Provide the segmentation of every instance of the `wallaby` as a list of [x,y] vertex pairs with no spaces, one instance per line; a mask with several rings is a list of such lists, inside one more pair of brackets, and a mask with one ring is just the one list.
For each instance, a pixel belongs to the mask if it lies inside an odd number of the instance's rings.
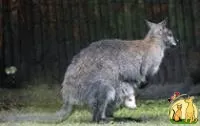
[[[164,20],[157,24],[146,20],[147,25],[150,29],[148,33],[144,39],[138,40],[122,40],[118,39],[102,40],[94,42],[84,49],[78,54],[74,57],[71,63],[68,67],[65,74],[64,79],[62,83],[62,87],[61,92],[63,100],[63,106],[60,111],[59,110],[55,116],[52,115],[48,117],[32,117],[28,120],[44,121],[50,122],[55,120],[60,121],[66,119],[71,113],[73,106],[77,105],[80,106],[86,103],[90,106],[93,114],[93,121],[98,122],[107,118],[105,113],[109,105],[112,101],[115,101],[115,97],[119,96],[116,90],[122,83],[127,83],[135,87],[142,87],[141,83],[148,81],[148,78],[154,75],[158,70],[164,56],[165,50],[170,47],[176,45],[176,43],[171,30],[166,28],[167,20]],[[9,120],[7,117],[3,120]],[[27,120],[25,117],[24,120]]]

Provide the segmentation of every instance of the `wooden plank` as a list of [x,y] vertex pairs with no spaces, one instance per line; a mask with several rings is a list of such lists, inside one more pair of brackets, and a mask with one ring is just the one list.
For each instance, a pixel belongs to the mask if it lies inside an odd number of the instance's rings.
[[193,14],[192,12],[193,19],[193,23],[194,31],[193,35],[194,33],[195,44],[192,46],[195,46],[200,47],[200,29],[199,31],[200,27],[200,12],[199,14],[200,10],[200,1],[198,0],[193,0],[191,4],[192,4],[191,7]]
[[36,58],[37,62],[36,67],[37,68],[36,71],[37,71],[36,73],[37,77],[36,79],[38,83],[42,83],[40,82],[44,81],[44,63],[43,65],[44,59],[43,48],[44,36],[43,38],[44,34],[43,27],[44,27],[42,21],[43,20],[42,17],[42,12],[41,7],[43,7],[41,1],[39,1],[37,6],[35,6],[34,12],[35,16],[33,17],[35,17],[34,22],[35,22],[34,29],[34,35],[35,41],[38,43],[35,43],[36,49],[37,50],[36,53]]
[[4,0],[0,0],[0,11],[1,9],[0,14],[0,87],[3,87],[4,77],[5,77],[4,68],[4,50],[3,35],[3,28],[4,28],[3,24],[4,26],[3,21],[5,8],[3,6],[4,3],[2,1]]
[[126,2],[125,4],[124,2],[124,28],[126,32],[126,37],[124,38],[129,39],[133,39],[132,36],[132,22],[131,24],[132,18],[131,9],[130,8],[132,3],[130,3]]

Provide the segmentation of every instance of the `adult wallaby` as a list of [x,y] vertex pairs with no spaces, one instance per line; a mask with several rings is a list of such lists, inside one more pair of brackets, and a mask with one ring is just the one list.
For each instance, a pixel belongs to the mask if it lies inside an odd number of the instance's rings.
[[[93,121],[98,121],[106,119],[106,114],[105,114],[110,103],[115,100],[115,98],[119,93],[116,89],[123,83],[128,83],[133,86],[141,87],[140,84],[142,82],[146,82],[147,78],[154,75],[158,70],[162,60],[164,56],[164,51],[171,46],[176,44],[175,40],[171,31],[166,26],[167,21],[164,20],[158,24],[146,21],[148,26],[150,29],[148,33],[143,40],[122,40],[118,39],[102,40],[94,42],[84,49],[77,55],[73,59],[71,64],[69,65],[65,74],[61,92],[63,100],[63,106],[59,112],[58,111],[56,115],[52,115],[48,117],[32,117],[28,120],[52,121],[59,120],[59,121],[63,120],[68,117],[71,113],[74,106],[78,105],[80,106],[86,104],[91,108],[93,115]],[[94,98],[94,100],[87,100],[87,98],[92,99]]]

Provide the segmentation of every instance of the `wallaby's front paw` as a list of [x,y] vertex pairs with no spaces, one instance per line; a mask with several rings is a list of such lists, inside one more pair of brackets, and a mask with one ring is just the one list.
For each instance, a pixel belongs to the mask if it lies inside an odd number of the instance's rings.
[[149,82],[145,81],[147,82],[141,82],[138,87],[140,89],[142,89],[148,86],[146,85],[149,85]]

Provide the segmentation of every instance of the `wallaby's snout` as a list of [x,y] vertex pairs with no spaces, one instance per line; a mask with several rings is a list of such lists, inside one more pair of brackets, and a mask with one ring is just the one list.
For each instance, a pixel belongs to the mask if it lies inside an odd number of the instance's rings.
[[177,44],[177,43],[176,39],[172,36],[171,35],[169,36],[168,37],[170,45],[171,46],[176,46]]

